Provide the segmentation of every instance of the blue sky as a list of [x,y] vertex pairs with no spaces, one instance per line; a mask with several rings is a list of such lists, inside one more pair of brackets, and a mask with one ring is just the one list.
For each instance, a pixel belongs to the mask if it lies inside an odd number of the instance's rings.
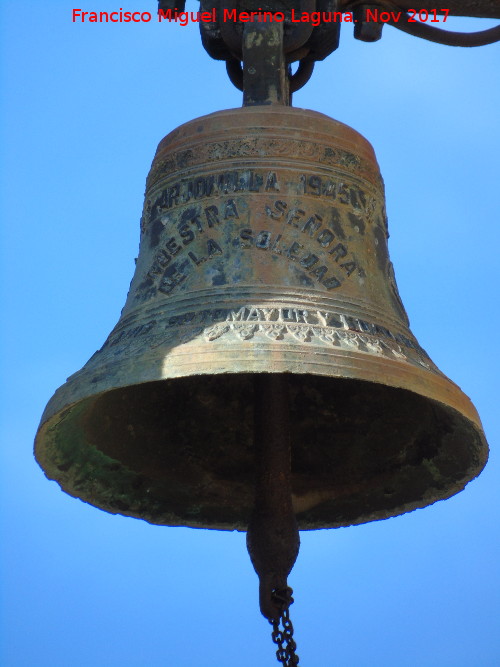
[[[56,388],[100,347],[118,318],[134,268],[145,179],[158,141],[178,124],[212,111],[241,105],[240,93],[228,82],[223,63],[211,61],[202,48],[196,26],[156,25],[92,25],[71,23],[72,2],[48,0],[35,6],[4,0],[1,6],[2,56],[2,281],[3,298],[2,477],[2,626],[0,662],[5,667],[145,667],[207,665],[221,667],[277,665],[267,623],[258,612],[257,579],[247,556],[243,534],[150,526],[140,521],[107,514],[63,494],[54,482],[48,482],[32,457],[32,442],[44,406]],[[294,97],[294,105],[321,111],[356,128],[374,145],[386,185],[391,257],[413,332],[440,368],[470,396],[482,419],[492,454],[483,474],[456,497],[402,517],[352,528],[303,534],[301,553],[290,579],[297,601],[291,610],[302,664],[309,667],[497,667],[500,663],[499,415],[498,402],[499,259],[500,45],[467,50],[434,45],[385,27],[382,41],[372,45],[353,40],[349,26],[343,26],[340,49],[317,67],[310,83]],[[155,0],[115,3],[102,0],[84,10],[155,10]],[[449,26],[471,31],[495,23],[455,19]]]

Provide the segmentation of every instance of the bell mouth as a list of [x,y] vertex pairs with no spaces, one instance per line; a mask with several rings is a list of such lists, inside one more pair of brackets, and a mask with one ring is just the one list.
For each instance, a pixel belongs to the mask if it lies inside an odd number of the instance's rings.
[[[143,383],[108,391],[84,399],[58,412],[41,427],[36,442],[36,457],[50,479],[56,479],[64,491],[106,511],[139,518],[155,524],[245,530],[254,504],[253,428],[254,373],[195,376]],[[484,468],[488,452],[482,429],[455,409],[415,392],[368,381],[286,373],[289,389],[293,500],[300,530],[346,526],[392,517],[433,503],[457,493]]]

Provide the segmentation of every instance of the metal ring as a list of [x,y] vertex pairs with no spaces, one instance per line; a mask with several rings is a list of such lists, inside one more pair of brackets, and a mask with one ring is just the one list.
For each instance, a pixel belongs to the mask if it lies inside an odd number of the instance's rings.
[[231,58],[226,60],[226,68],[228,76],[231,82],[237,89],[243,92],[243,71],[242,66],[239,60],[235,58]]
[[[289,79],[289,89],[291,94],[303,87],[309,80],[313,72],[315,63],[311,60],[301,60],[297,70]],[[239,90],[243,92],[243,69],[240,61],[234,57],[230,59],[226,60],[226,68],[228,76],[232,84]]]
[[295,92],[304,86],[309,80],[313,72],[314,66],[314,60],[304,59],[299,62],[298,70],[290,77],[289,82],[289,86],[290,94]]

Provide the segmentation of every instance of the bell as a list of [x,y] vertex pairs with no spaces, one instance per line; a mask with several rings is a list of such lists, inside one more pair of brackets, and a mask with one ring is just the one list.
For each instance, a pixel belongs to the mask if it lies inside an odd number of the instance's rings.
[[486,463],[487,447],[479,418],[469,399],[441,373],[411,333],[388,254],[383,184],[371,145],[354,130],[319,113],[290,107],[255,106],[219,112],[186,123],[169,134],[159,145],[148,179],[141,225],[140,255],[121,318],[100,350],[56,392],[46,408],[36,440],[36,457],[50,479],[56,479],[66,492],[107,511],[140,518],[155,524],[246,530],[254,504],[253,407],[262,387],[254,378],[276,373],[286,382],[289,394],[293,509],[300,529],[346,526],[399,515],[458,493]]

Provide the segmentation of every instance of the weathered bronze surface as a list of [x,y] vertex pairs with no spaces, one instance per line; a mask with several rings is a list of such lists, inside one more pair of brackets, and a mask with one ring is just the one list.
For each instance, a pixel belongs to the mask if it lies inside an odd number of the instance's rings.
[[488,453],[478,415],[467,397],[437,369],[410,331],[387,250],[387,229],[382,182],[371,145],[352,129],[316,112],[272,106],[229,110],[196,119],[176,129],[160,143],[148,178],[136,271],[121,318],[101,349],[57,391],[45,410],[36,442],[36,455],[49,478],[57,480],[65,491],[109,512],[138,517],[157,524],[247,529],[254,501],[253,414],[255,373],[286,373],[291,411],[292,483],[293,503],[300,529],[349,525],[393,516],[453,495],[482,470]]

